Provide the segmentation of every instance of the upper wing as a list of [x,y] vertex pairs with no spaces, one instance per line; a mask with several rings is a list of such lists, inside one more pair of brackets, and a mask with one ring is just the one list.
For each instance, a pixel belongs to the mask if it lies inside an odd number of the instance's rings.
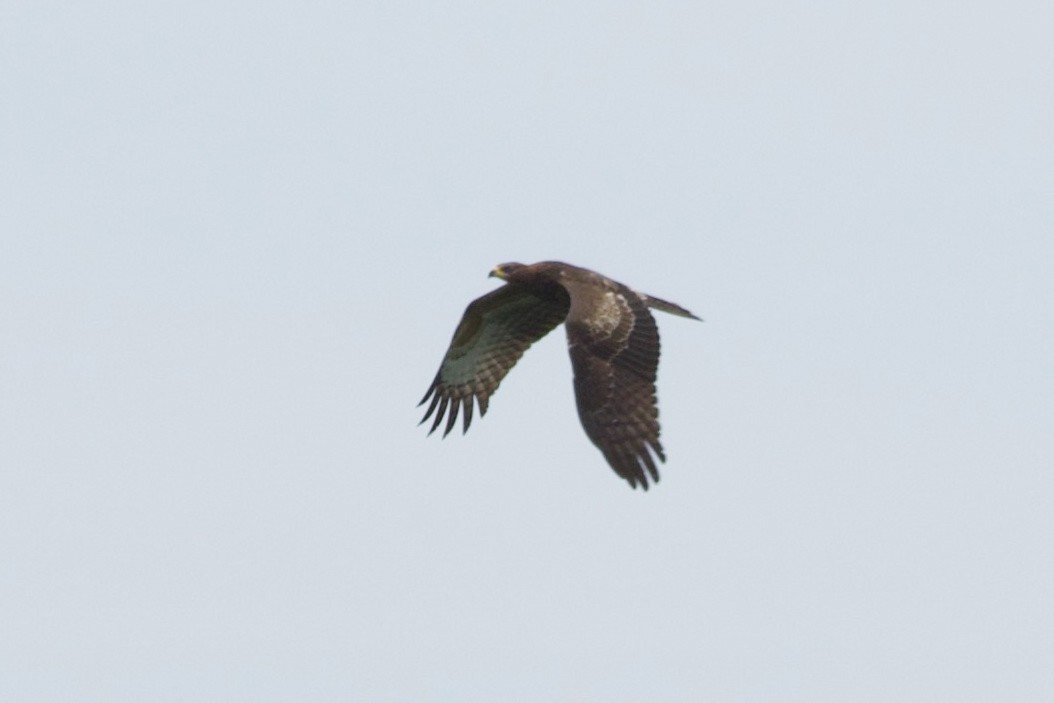
[[435,419],[429,434],[435,431],[449,408],[444,437],[451,431],[463,405],[463,431],[467,431],[472,417],[474,397],[478,403],[481,415],[485,414],[489,399],[505,376],[529,346],[549,332],[567,316],[569,301],[565,295],[543,298],[516,284],[507,284],[469,303],[435,379],[419,405],[432,398],[422,423],[435,412]]
[[659,438],[660,432],[655,384],[660,349],[657,326],[643,299],[625,286],[618,285],[613,289],[577,289],[571,285],[572,307],[566,322],[578,412],[587,435],[601,451],[612,468],[635,488],[639,484],[647,490],[649,473],[654,483],[660,479],[653,455],[661,461],[666,460]]

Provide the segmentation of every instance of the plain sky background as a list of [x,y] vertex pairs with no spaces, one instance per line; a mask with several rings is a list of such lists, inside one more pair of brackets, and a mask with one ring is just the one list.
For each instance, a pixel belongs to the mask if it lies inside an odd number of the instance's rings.
[[[1054,13],[1049,2],[704,2],[700,3],[62,2],[7,0],[0,9],[0,699],[7,701],[1054,701]],[[497,262],[550,259],[580,264],[694,310],[704,324],[657,314],[664,346],[658,390],[668,460],[653,491],[632,491],[606,465],[578,426],[562,329],[529,350],[466,437],[426,438],[418,407],[466,303],[495,286],[485,275]]]

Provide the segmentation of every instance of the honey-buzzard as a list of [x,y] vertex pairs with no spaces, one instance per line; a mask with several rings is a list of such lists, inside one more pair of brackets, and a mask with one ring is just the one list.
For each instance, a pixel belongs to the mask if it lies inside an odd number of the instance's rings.
[[420,404],[432,399],[422,423],[435,414],[430,434],[446,419],[444,438],[453,428],[461,410],[464,433],[471,423],[474,400],[483,416],[491,396],[526,349],[563,321],[566,328],[579,416],[588,438],[598,447],[614,471],[634,487],[648,488],[648,474],[655,483],[660,477],[652,454],[664,463],[665,455],[660,442],[655,380],[660,350],[658,329],[648,307],[695,320],[699,318],[676,304],[644,294],[590,270],[559,262],[543,262],[530,265],[508,263],[497,266],[490,275],[503,279],[507,284],[469,303],[436,376]]

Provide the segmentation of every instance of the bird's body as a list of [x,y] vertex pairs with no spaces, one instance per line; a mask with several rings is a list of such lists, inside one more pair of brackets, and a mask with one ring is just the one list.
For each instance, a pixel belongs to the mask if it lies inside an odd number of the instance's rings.
[[507,284],[473,301],[463,315],[435,379],[420,404],[432,399],[422,423],[434,414],[433,433],[446,417],[444,436],[453,429],[460,411],[465,432],[471,421],[474,402],[485,414],[491,396],[525,349],[564,321],[574,376],[576,403],[583,428],[614,470],[634,487],[648,488],[648,474],[654,483],[659,477],[653,456],[666,461],[660,441],[655,383],[659,354],[659,333],[648,307],[685,317],[699,319],[680,306],[636,291],[590,270],[558,262],[543,262],[531,265],[512,263],[499,265],[491,272]]

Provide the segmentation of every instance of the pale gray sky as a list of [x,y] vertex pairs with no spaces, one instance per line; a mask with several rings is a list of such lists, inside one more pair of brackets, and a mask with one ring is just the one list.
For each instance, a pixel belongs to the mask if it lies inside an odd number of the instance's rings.
[[[1045,2],[452,3],[12,2],[0,14],[0,699],[14,701],[1048,701],[1054,699],[1054,275],[1054,13]],[[655,490],[635,493],[609,469],[578,427],[562,330],[529,351],[466,437],[426,438],[415,404],[428,386],[465,304],[495,286],[485,275],[496,262],[545,259],[575,262],[686,306],[707,320],[702,324],[663,315],[659,391],[668,461]]]

